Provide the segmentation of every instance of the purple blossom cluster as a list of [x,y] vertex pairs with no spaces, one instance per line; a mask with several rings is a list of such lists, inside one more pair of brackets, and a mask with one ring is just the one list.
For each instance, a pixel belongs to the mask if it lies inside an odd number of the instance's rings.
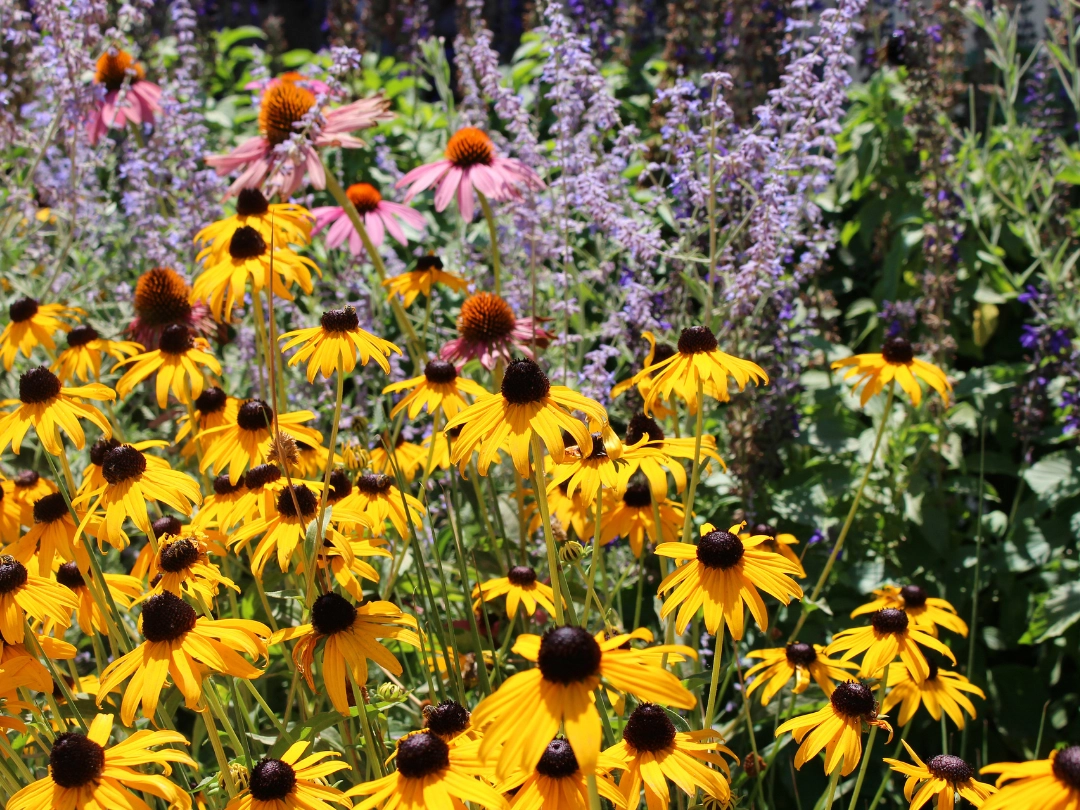
[[[1011,403],[1017,436],[1027,445],[1054,419],[1055,406],[1062,411],[1062,431],[1069,436],[1080,429],[1080,389],[1075,381],[1080,377],[1080,348],[1076,343],[1074,332],[1056,322],[1053,316],[1057,310],[1056,301],[1047,286],[1029,285],[1017,299],[1031,308],[1034,317],[1022,327],[1019,341],[1031,366]],[[1050,391],[1055,380],[1063,383],[1056,404],[1051,398]]]

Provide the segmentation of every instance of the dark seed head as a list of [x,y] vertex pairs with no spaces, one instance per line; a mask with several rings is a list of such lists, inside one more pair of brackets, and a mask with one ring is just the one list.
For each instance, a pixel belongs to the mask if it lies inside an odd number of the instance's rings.
[[715,351],[718,347],[718,343],[712,331],[706,326],[697,326],[683,329],[678,342],[678,350],[680,354],[687,355]]
[[102,475],[108,483],[115,485],[134,478],[146,471],[146,460],[142,452],[130,445],[122,445],[109,451],[102,464]]
[[194,347],[194,340],[191,330],[183,324],[171,324],[164,329],[160,337],[159,348],[163,353],[177,355],[182,354]]
[[1080,745],[1073,745],[1058,751],[1053,761],[1052,770],[1055,776],[1075,791],[1080,791]]
[[338,502],[350,494],[353,486],[349,475],[344,469],[338,468],[331,473],[329,486],[328,499],[328,503],[333,504]]
[[901,588],[900,594],[907,608],[925,606],[928,595],[922,587],[915,585],[906,585]]
[[928,771],[934,776],[945,780],[953,784],[966,782],[975,774],[971,766],[958,756],[942,754],[931,758],[926,762]]
[[9,317],[12,322],[17,323],[27,321],[37,314],[39,307],[38,302],[33,299],[27,297],[23,297],[12,303],[9,307]]
[[637,751],[657,752],[669,747],[675,739],[676,729],[662,707],[652,703],[642,703],[631,713],[623,732],[623,739]]
[[243,482],[249,490],[255,490],[259,489],[281,478],[282,474],[280,470],[277,466],[269,464],[261,464],[249,469],[243,478]]
[[105,755],[103,747],[82,734],[75,732],[68,732],[57,735],[50,752],[49,761],[49,770],[52,780],[62,788],[74,789],[87,785],[99,779],[105,766]]
[[887,608],[878,611],[871,615],[871,625],[878,633],[902,633],[907,629],[909,621],[906,612],[902,610],[891,608]]
[[909,341],[905,338],[897,336],[887,339],[882,347],[881,353],[887,363],[894,364],[910,364],[913,359],[913,349]]
[[652,364],[654,365],[660,363],[674,355],[677,351],[676,348],[667,343],[660,342],[654,346]]
[[760,523],[753,526],[752,535],[764,535],[771,538],[775,538],[777,534],[776,529],[768,524]]
[[817,658],[817,653],[812,645],[800,642],[787,643],[785,650],[785,654],[788,662],[794,666],[801,666],[805,667],[815,662]]
[[189,538],[181,538],[162,547],[160,554],[160,567],[165,571],[171,573],[179,573],[189,568],[197,562],[200,556],[200,550],[194,541]]
[[160,538],[169,535],[178,536],[182,530],[182,522],[176,517],[169,514],[155,520],[150,524],[155,537]]
[[426,255],[418,258],[415,268],[418,271],[428,271],[434,269],[440,270],[444,269],[444,265],[440,257],[435,255]]
[[435,359],[428,362],[425,367],[424,372],[425,377],[428,382],[434,384],[444,384],[454,382],[458,375],[455,367],[452,363],[439,359]]
[[121,446],[121,443],[116,439],[112,438],[106,439],[103,438],[96,441],[90,448],[89,455],[91,463],[100,468],[103,464],[105,458],[110,451]]
[[244,488],[246,485],[246,478],[243,473],[234,484],[227,474],[222,474],[215,477],[212,485],[216,495],[221,496],[226,496]]
[[233,259],[242,260],[254,258],[264,255],[267,250],[266,243],[258,231],[249,226],[243,226],[235,231],[230,241],[229,248],[230,255]]
[[322,635],[330,635],[347,629],[353,625],[357,615],[357,609],[343,597],[335,593],[331,592],[318,597],[312,606],[311,617],[311,622],[315,630]]
[[242,217],[255,216],[259,216],[268,212],[269,204],[266,198],[258,188],[242,188],[237,197],[237,215]]
[[67,342],[68,346],[73,348],[83,346],[99,338],[98,332],[90,325],[84,324],[74,327],[67,335]]
[[59,378],[45,367],[36,367],[22,374],[19,380],[19,400],[25,404],[37,404],[46,402],[59,395],[62,387]]
[[24,470],[17,474],[14,480],[17,488],[25,489],[37,485],[40,479],[40,475],[35,470]]
[[541,401],[550,392],[550,384],[548,378],[534,361],[527,359],[520,359],[511,362],[506,368],[500,392],[509,403],[522,405]]
[[849,681],[837,685],[830,699],[833,707],[836,712],[848,717],[863,717],[873,714],[875,710],[875,703],[872,691],[865,685],[856,681]]
[[536,582],[536,573],[534,569],[528,566],[514,566],[509,571],[507,577],[510,582],[515,585],[520,587],[530,585]]
[[626,444],[631,445],[637,444],[646,435],[649,441],[663,441],[665,437],[663,431],[655,419],[639,412],[631,418],[626,433]]
[[623,496],[623,501],[627,506],[635,508],[647,508],[651,506],[652,502],[651,489],[647,484],[640,483],[636,483],[628,486]]
[[179,638],[194,628],[197,618],[196,611],[179,597],[169,592],[163,592],[152,596],[144,603],[142,611],[142,632],[147,641],[154,642],[171,641]]
[[423,710],[427,728],[436,735],[445,738],[451,738],[466,730],[469,724],[470,712],[460,704],[453,700],[445,700],[434,706],[428,706]]
[[224,409],[227,403],[227,396],[223,390],[219,387],[214,386],[206,389],[196,398],[194,403],[197,410],[204,416],[218,412]]
[[57,571],[56,578],[58,583],[73,590],[76,588],[85,586],[85,580],[76,562],[68,562],[61,565]]
[[296,775],[292,766],[287,763],[277,759],[263,759],[255,765],[250,774],[249,787],[252,798],[258,801],[269,802],[280,802],[293,791],[296,784]]
[[581,628],[570,626],[561,626],[549,630],[542,636],[538,658],[538,664],[544,679],[550,682],[565,684],[580,682],[596,674],[601,662],[602,652],[598,643],[588,632]]
[[310,488],[303,484],[286,486],[279,494],[277,500],[277,511],[283,516],[291,518],[297,518],[297,506],[300,511],[300,516],[306,517],[314,515],[318,509],[319,499]]
[[249,431],[267,431],[273,423],[274,416],[272,407],[264,401],[257,399],[252,399],[240,406],[237,416],[237,423],[240,428]]
[[727,570],[735,566],[742,558],[744,554],[744,547],[742,541],[735,535],[727,531],[721,530],[708,533],[699,539],[697,547],[697,559],[708,568]]
[[24,565],[9,555],[0,556],[0,594],[10,593],[24,585],[28,579],[28,572]]
[[542,775],[551,778],[558,779],[571,776],[579,770],[577,759],[568,740],[556,738],[549,743],[536,767],[536,771]]
[[929,671],[927,678],[928,681],[933,681],[938,677],[939,671],[939,665],[933,659],[927,659]]
[[354,307],[347,306],[343,309],[327,311],[323,314],[320,321],[322,329],[328,332],[339,333],[354,331],[359,327],[359,319]]
[[69,514],[69,507],[63,496],[60,492],[47,495],[35,501],[33,507],[33,517],[35,523],[50,523],[60,520]]
[[399,740],[397,747],[397,768],[400,775],[410,779],[419,779],[437,773],[449,766],[449,745],[436,734],[430,731],[423,731]]
[[369,496],[374,495],[384,494],[388,492],[393,484],[393,480],[390,476],[383,474],[366,473],[359,478],[357,482],[357,487],[359,491]]
[[607,459],[608,455],[606,447],[604,443],[602,434],[598,432],[591,433],[593,449],[588,458],[592,460]]

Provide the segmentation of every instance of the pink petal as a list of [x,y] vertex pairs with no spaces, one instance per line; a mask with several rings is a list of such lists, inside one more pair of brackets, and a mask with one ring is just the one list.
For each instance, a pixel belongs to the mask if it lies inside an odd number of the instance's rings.
[[472,176],[473,172],[469,169],[465,169],[463,173],[457,192],[458,204],[462,216],[467,223],[471,223],[474,215],[474,200]]
[[[305,161],[307,170],[312,186],[317,189],[324,189],[326,185],[326,181],[325,170],[316,151],[309,147],[305,147]],[[299,172],[299,167],[293,171]]]
[[409,201],[417,194],[429,188],[441,178],[449,169],[452,165],[449,160],[443,159],[430,164],[426,164],[410,171],[396,183],[396,188],[402,188],[410,186],[405,198],[405,202]]
[[380,218],[388,234],[401,244],[407,244],[407,239],[403,231],[393,215],[389,211],[383,210],[383,206],[380,206],[380,210],[375,211],[373,216]]
[[337,249],[354,230],[351,221],[348,217],[342,216],[336,220],[327,232],[326,241],[328,248]]
[[377,248],[383,244],[385,237],[385,231],[381,217],[374,213],[364,214],[364,225],[372,244]]
[[502,182],[501,177],[486,165],[477,165],[472,167],[471,172],[473,183],[478,190],[490,199],[499,199],[499,188]]
[[365,252],[358,232],[354,229],[351,229],[349,237],[349,243],[351,254],[354,256],[360,256]]
[[204,160],[210,166],[216,168],[219,176],[227,174],[235,169],[243,167],[252,161],[264,158],[272,151],[268,141],[260,135],[246,140],[227,154],[206,156]]
[[462,179],[462,169],[452,166],[440,182],[435,195],[435,204],[437,212],[445,210],[457,189]]
[[313,235],[319,233],[327,224],[335,221],[344,215],[344,209],[339,206],[322,206],[310,209],[315,219],[315,226],[312,231]]

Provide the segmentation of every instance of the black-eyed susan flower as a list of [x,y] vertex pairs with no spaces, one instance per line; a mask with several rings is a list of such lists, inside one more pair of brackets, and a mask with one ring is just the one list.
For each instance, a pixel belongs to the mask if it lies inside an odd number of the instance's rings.
[[973,807],[980,808],[988,797],[997,792],[997,788],[992,785],[974,780],[975,769],[960,757],[943,753],[930,758],[924,763],[906,741],[902,739],[902,744],[915,764],[910,764],[891,758],[882,759],[893,770],[908,777],[905,783],[904,795],[909,804],[909,810],[918,810],[934,798],[936,810],[953,810],[956,794],[967,800]]
[[20,506],[21,510],[20,521],[25,525],[31,525],[33,518],[33,506],[40,498],[58,491],[54,483],[33,470],[22,470],[9,481],[3,481],[2,487],[6,494],[11,496],[12,501]]
[[593,453],[593,441],[589,427],[571,414],[581,410],[588,418],[592,427],[599,428],[607,423],[607,415],[602,405],[563,386],[553,386],[538,365],[530,359],[512,361],[506,368],[500,392],[480,396],[476,402],[448,422],[446,431],[463,426],[452,448],[451,461],[464,469],[475,450],[478,454],[478,472],[484,476],[501,449],[508,451],[519,474],[526,478],[530,475],[529,448],[535,432],[557,464],[565,459],[565,444],[562,431],[567,431],[585,456]]
[[[535,768],[529,771],[520,770],[497,782],[496,789],[503,794],[514,793],[510,805],[511,810],[529,810],[533,808],[558,808],[562,810],[591,810],[590,795],[586,777],[570,744],[565,738],[555,738],[548,744]],[[624,810],[630,805],[608,773],[618,766],[618,761],[605,753],[601,754],[593,774],[599,796],[609,801],[620,810]]]
[[0,333],[0,358],[6,371],[11,371],[15,358],[19,353],[28,358],[35,347],[41,345],[51,352],[57,348],[52,335],[59,331],[69,331],[72,327],[72,321],[84,311],[78,308],[71,308],[58,304],[40,304],[33,299],[25,297],[17,300],[9,306],[9,322]]
[[307,380],[312,383],[319,372],[328,380],[338,370],[348,373],[355,369],[358,354],[362,366],[373,360],[387,374],[390,370],[388,358],[392,353],[403,354],[399,347],[360,328],[357,313],[351,305],[343,309],[327,311],[322,315],[319,326],[291,331],[278,338],[287,342],[281,349],[285,352],[297,346],[301,347],[289,360],[289,366],[307,361]]
[[446,699],[437,704],[426,705],[423,710],[423,723],[425,728],[451,745],[480,738],[470,721],[471,714],[466,708],[456,701],[451,699]]
[[459,376],[456,367],[450,362],[440,359],[428,361],[421,376],[390,384],[383,389],[383,394],[405,391],[409,392],[396,403],[390,414],[392,418],[407,407],[408,419],[415,419],[423,408],[431,415],[441,412],[446,419],[451,419],[468,406],[465,396],[478,397],[489,393],[481,385],[469,379]]
[[751,679],[746,688],[747,698],[764,685],[760,703],[765,706],[794,677],[793,694],[801,694],[806,690],[812,678],[828,697],[834,689],[834,681],[844,681],[851,677],[851,671],[857,667],[852,663],[828,658],[823,646],[790,641],[785,647],[751,651],[746,657],[762,660],[745,671],[746,678]]
[[652,383],[644,399],[645,414],[651,413],[656,399],[670,400],[673,393],[687,402],[697,402],[697,388],[700,380],[704,394],[721,401],[728,400],[728,377],[732,378],[741,392],[749,381],[766,384],[770,381],[764,370],[755,363],[719,351],[716,337],[706,325],[683,329],[678,342],[678,351],[666,359],[645,368],[630,379],[633,385],[647,377],[652,377]]
[[227,254],[233,235],[242,228],[250,227],[258,233],[266,244],[276,247],[285,247],[290,245],[303,246],[309,244],[314,220],[313,214],[303,206],[292,202],[270,203],[257,187],[241,188],[236,199],[236,213],[203,227],[194,237],[194,242],[202,247],[196,258],[200,262],[206,259],[219,260]]
[[471,802],[493,810],[505,810],[507,801],[493,788],[470,772],[461,762],[463,758],[459,748],[452,746],[432,731],[424,730],[401,738],[397,743],[394,759],[397,770],[382,778],[359,785],[346,792],[349,797],[369,797],[353,805],[354,810],[369,810],[386,807],[402,810],[429,810],[433,808],[461,807],[463,802]]
[[922,393],[918,380],[922,380],[940,394],[945,404],[949,404],[949,393],[952,387],[944,372],[932,364],[916,358],[911,344],[905,337],[897,336],[886,340],[880,353],[859,354],[832,362],[833,370],[847,369],[843,380],[855,379],[852,385],[853,390],[863,388],[860,400],[860,405],[865,405],[871,397],[882,391],[885,386],[895,381],[909,396],[916,407],[921,403]]
[[226,810],[332,810],[330,803],[351,807],[351,803],[341,791],[327,784],[329,775],[351,768],[347,763],[332,758],[340,756],[337,752],[327,751],[315,752],[305,756],[311,745],[311,741],[300,741],[290,746],[280,759],[262,758],[250,771],[247,787],[227,804]]
[[22,644],[27,616],[37,620],[49,619],[59,627],[65,629],[70,626],[72,613],[77,606],[77,600],[71,592],[51,579],[31,574],[23,564],[10,555],[0,556],[0,635],[7,644]]
[[[630,420],[626,433],[626,440],[621,457],[621,475],[624,482],[640,471],[649,482],[654,496],[657,500],[665,498],[669,492],[668,477],[669,473],[675,483],[677,492],[682,492],[688,483],[684,463],[695,459],[695,441],[694,437],[680,438],[668,438],[653,418],[639,412]],[[701,441],[700,460],[705,465],[704,472],[708,472],[711,462],[716,461],[726,470],[726,465],[717,452],[715,436],[704,434]]]
[[795,767],[799,769],[825,749],[825,773],[830,774],[840,766],[843,777],[849,774],[858,766],[862,753],[863,724],[888,730],[890,742],[893,728],[884,720],[878,717],[875,699],[869,687],[856,681],[847,681],[836,686],[827,705],[818,711],[788,720],[777,728],[776,737],[791,731],[795,740],[801,743],[795,758]]
[[538,605],[546,610],[550,616],[555,614],[554,596],[551,586],[538,581],[535,570],[528,566],[514,566],[508,571],[507,576],[493,579],[475,586],[472,592],[474,611],[479,610],[483,604],[502,596],[506,596],[506,613],[512,622],[516,617],[519,605],[524,609],[525,618],[534,616]]
[[409,523],[418,528],[422,525],[425,509],[422,503],[409,493],[402,493],[389,475],[378,473],[365,473],[358,478],[350,494],[341,499],[334,508],[351,513],[361,513],[369,519],[376,530],[380,531],[388,519],[401,537],[409,536]]
[[183,735],[175,731],[137,731],[115,745],[108,746],[113,724],[113,714],[97,714],[85,735],[79,732],[65,732],[56,736],[49,751],[49,775],[19,790],[7,803],[8,810],[38,810],[47,807],[69,810],[97,810],[101,808],[139,808],[147,806],[132,790],[160,797],[168,806],[190,810],[192,802],[187,792],[162,775],[146,773],[143,766],[161,765],[166,774],[170,773],[170,763],[180,763],[196,769],[197,765],[184,751],[160,746],[189,744]]
[[826,649],[829,654],[843,653],[842,660],[851,660],[860,654],[865,653],[860,666],[860,678],[876,677],[899,656],[913,679],[921,683],[930,673],[929,663],[919,646],[925,646],[942,654],[955,665],[956,661],[950,649],[937,639],[911,624],[905,611],[893,608],[885,608],[871,614],[869,627],[851,628],[838,632]]
[[276,464],[260,464],[249,469],[237,482],[243,486],[238,495],[234,492],[230,500],[236,498],[231,512],[219,518],[219,527],[230,527],[236,524],[274,515],[276,511],[276,503],[278,495],[287,484],[287,479]]
[[350,676],[361,687],[367,683],[369,658],[390,673],[400,675],[403,668],[394,655],[378,639],[391,639],[420,648],[416,620],[389,602],[376,601],[356,606],[340,595],[332,592],[319,596],[312,605],[309,623],[280,631],[273,636],[271,643],[300,639],[293,649],[293,660],[311,688],[315,689],[313,664],[316,645],[325,639],[321,665],[323,683],[334,709],[343,714],[349,713],[348,687]]
[[[55,575],[57,582],[71,591],[79,601],[74,612],[80,629],[86,636],[96,632],[106,636],[109,631],[106,619],[95,601],[87,584],[90,575],[75,562],[68,562],[59,566]],[[104,573],[105,583],[115,604],[120,608],[127,609],[141,596],[143,587],[141,579],[128,575]],[[49,620],[45,625],[50,632],[58,629]]]
[[163,592],[152,596],[143,603],[139,625],[145,641],[129,653],[113,661],[101,674],[98,705],[112,689],[130,678],[121,704],[121,718],[125,725],[131,726],[140,702],[145,717],[153,718],[168,675],[184,697],[186,707],[194,709],[199,705],[203,678],[213,672],[249,679],[256,678],[263,672],[243,657],[242,653],[256,660],[266,657],[270,629],[258,622],[241,619],[210,619],[198,616],[193,608],[173,593]]
[[206,536],[199,532],[187,531],[181,534],[165,534],[158,537],[158,550],[150,566],[151,588],[153,594],[167,591],[178,596],[186,595],[194,597],[207,607],[211,606],[223,585],[239,592],[239,587],[230,579],[222,574],[217,565],[210,561]]
[[907,667],[894,667],[890,669],[888,683],[890,689],[882,703],[882,711],[888,713],[896,705],[901,705],[897,723],[904,727],[911,719],[921,704],[936,722],[941,720],[942,712],[948,715],[960,730],[965,726],[965,712],[973,718],[977,715],[975,707],[965,693],[985,699],[984,692],[962,675],[954,671],[941,669],[935,661],[928,660],[929,672],[923,681],[915,681]]
[[619,780],[619,788],[627,807],[637,807],[641,789],[645,791],[646,804],[649,810],[664,810],[672,804],[667,782],[671,781],[689,796],[695,796],[698,789],[727,807],[732,796],[726,776],[730,774],[725,755],[738,761],[732,751],[722,744],[716,733],[710,730],[685,732],[678,732],[664,709],[656,704],[642,703],[631,713],[623,730],[622,740],[604,751],[604,756],[618,761],[617,768],[624,771]]
[[135,340],[147,348],[156,348],[163,329],[174,324],[185,325],[204,337],[210,337],[216,328],[204,302],[190,302],[191,289],[181,274],[169,267],[155,267],[141,274],[136,283],[133,304],[135,316],[128,328]]
[[515,355],[535,360],[533,347],[545,348],[553,336],[544,330],[530,317],[518,318],[508,303],[497,294],[481,290],[463,301],[457,321],[458,338],[447,342],[439,352],[441,358],[461,366],[471,360],[478,360],[485,369],[493,370],[499,361],[510,365]]
[[612,505],[604,504],[601,522],[601,541],[606,544],[620,537],[627,537],[634,556],[640,558],[646,542],[677,542],[680,536],[683,520],[683,512],[680,505],[665,498],[658,499],[657,507],[660,517],[660,526],[656,526],[653,505],[653,493],[648,484],[643,482],[630,482]]
[[[39,660],[36,654],[31,654],[24,643],[12,644],[6,643],[0,635],[0,668],[6,671],[12,671],[23,668],[28,681],[27,685],[36,691],[47,692],[53,688],[53,680],[48,668]],[[74,659],[77,654],[77,647],[51,635],[35,634],[36,643],[43,655],[54,662]],[[8,690],[0,689],[0,695]]]
[[276,429],[286,432],[296,440],[302,440],[312,446],[321,447],[322,433],[303,424],[315,418],[315,414],[308,410],[275,414],[273,408],[263,400],[251,399],[242,403],[237,410],[235,422],[225,424],[200,432],[196,438],[205,439],[209,445],[205,451],[199,468],[203,471],[212,468],[217,472],[227,472],[231,480],[237,480],[246,469],[267,462],[271,439]]
[[[319,551],[318,564],[320,568],[329,568],[335,582],[359,602],[363,600],[362,581],[379,582],[379,572],[362,558],[376,556],[388,558],[392,557],[391,553],[381,545],[386,541],[365,539],[352,539],[331,527],[327,527],[326,536]],[[296,570],[301,573],[305,570],[303,560]]]
[[[173,443],[180,444],[186,440],[181,449],[181,455],[185,458],[189,458],[207,449],[214,439],[213,434],[196,438],[205,431],[230,424],[235,424],[240,404],[240,400],[227,395],[219,386],[211,386],[203,390],[193,401],[193,414],[182,414],[177,421],[178,431]],[[192,421],[194,415],[194,427]]]
[[18,456],[24,436],[32,426],[44,448],[50,455],[59,456],[63,452],[61,432],[66,433],[76,448],[81,450],[85,443],[85,435],[79,420],[84,419],[96,425],[107,437],[111,437],[111,428],[107,419],[99,410],[80,400],[114,400],[117,394],[99,382],[77,387],[63,387],[59,379],[45,367],[37,367],[20,375],[18,407],[0,417],[0,453],[10,445],[13,452]]
[[167,406],[170,390],[180,402],[188,403],[202,394],[205,383],[205,375],[208,371],[216,375],[221,375],[221,367],[217,360],[209,351],[209,344],[204,338],[196,337],[188,327],[176,323],[165,328],[160,337],[159,348],[138,354],[117,364],[114,370],[133,363],[116,384],[117,395],[127,397],[136,386],[156,373],[156,400],[159,407],[163,409]]
[[[123,444],[119,440],[110,437],[97,440],[91,445],[89,453],[89,463],[84,469],[78,491],[79,495],[98,489],[106,484],[102,471],[105,458],[109,452]],[[134,449],[144,452],[149,449],[167,447],[169,442],[161,440],[146,440],[130,444]],[[148,465],[162,469],[169,469],[169,463],[164,459],[143,454]]]
[[1080,804],[1080,745],[1073,745],[1053,752],[1047,759],[1016,763],[997,763],[982,767],[981,773],[999,773],[996,783],[998,792],[984,801],[982,807],[986,810],[1071,810]]
[[566,447],[566,456],[561,464],[549,457],[547,465],[551,479],[548,490],[566,484],[566,494],[571,498],[580,493],[585,506],[592,507],[601,488],[616,491],[622,489],[625,484],[619,463],[623,450],[622,443],[611,429],[605,427],[603,432],[592,432],[592,450],[588,455],[572,444]]
[[727,531],[717,530],[711,523],[701,526],[699,543],[661,543],[654,553],[676,560],[677,567],[660,583],[659,594],[671,592],[664,602],[660,618],[666,618],[678,608],[676,631],[682,634],[699,608],[703,608],[706,629],[715,635],[724,621],[734,639],[741,640],[744,630],[744,602],[762,631],[768,626],[768,616],[765,605],[758,592],[759,588],[785,604],[804,595],[801,587],[791,578],[797,574],[797,568],[785,557],[759,548],[769,538],[758,534],[743,540],[738,536],[745,524],[734,525]]
[[407,482],[412,482],[419,471],[423,470],[428,456],[428,451],[420,445],[406,441],[403,435],[399,434],[392,448],[388,451],[385,444],[381,442],[377,443],[368,453],[368,462],[372,472],[378,474],[385,474],[393,478],[399,470]]
[[[665,342],[658,342],[654,333],[647,330],[640,334],[649,344],[649,350],[642,364],[643,369],[652,366],[670,358],[676,353],[675,347]],[[613,386],[610,397],[614,399],[626,392],[632,387],[636,387],[642,399],[647,397],[652,384],[652,376],[644,375],[635,381],[635,374]],[[662,419],[666,418],[674,412],[661,403],[655,403],[652,411],[656,416]],[[696,400],[694,405],[696,409]]]
[[799,544],[797,538],[789,533],[780,533],[772,525],[760,523],[755,525],[749,534],[756,535],[765,535],[768,539],[763,545],[768,550],[780,554],[798,567],[799,571],[797,575],[801,578],[806,576],[801,560],[792,547]]
[[82,382],[99,381],[102,361],[106,356],[120,361],[144,351],[142,345],[132,341],[116,341],[102,338],[94,328],[86,323],[73,327],[67,334],[67,348],[60,352],[52,368],[63,384],[74,378]]
[[[584,500],[580,491],[572,497],[567,494],[566,485],[562,484],[546,488],[549,509],[553,530],[557,536],[561,533],[564,537],[571,529],[579,539],[591,539],[594,534],[594,525],[595,509],[590,509]],[[532,500],[525,505],[525,518],[527,522],[527,532],[531,535],[540,531],[542,527],[541,517],[536,501]]]
[[874,600],[857,608],[851,613],[852,617],[875,612],[884,608],[891,608],[904,610],[913,626],[932,635],[937,636],[937,627],[943,627],[966,637],[968,632],[967,624],[958,616],[955,608],[946,600],[929,596],[922,586],[909,584],[902,586],[887,585],[873,592]]
[[25,564],[34,558],[38,572],[47,574],[53,570],[53,562],[58,554],[65,561],[79,560],[83,570],[88,570],[89,560],[85,548],[76,540],[77,526],[63,494],[56,492],[38,499],[33,506],[33,526],[7,550],[13,556]]
[[445,285],[455,292],[463,292],[468,289],[468,282],[456,275],[444,270],[444,265],[440,257],[431,255],[419,258],[414,269],[384,280],[381,285],[388,290],[388,299],[396,295],[401,296],[405,309],[410,306],[418,295],[422,294],[426,297],[430,297],[432,288],[436,283]]
[[236,482],[231,481],[226,473],[215,477],[211,483],[213,492],[205,498],[199,510],[193,517],[191,523],[192,528],[203,531],[216,530],[226,532],[232,525],[230,518],[240,499],[246,492],[246,475],[241,475]]
[[[636,649],[622,647],[631,637],[628,633],[605,639],[603,631],[594,637],[580,627],[562,626],[548,630],[543,636],[521,634],[512,649],[527,660],[538,664],[537,668],[518,673],[505,680],[496,692],[482,701],[473,712],[473,722],[484,734],[480,755],[487,760],[501,746],[496,772],[502,779],[514,770],[531,771],[543,755],[547,742],[563,728],[585,772],[595,768],[601,744],[601,721],[592,697],[602,680],[615,689],[645,700],[685,709],[696,706],[696,698],[683,687],[676,676],[662,667],[659,659]],[[690,648],[672,645],[664,649],[689,656],[696,655]]]

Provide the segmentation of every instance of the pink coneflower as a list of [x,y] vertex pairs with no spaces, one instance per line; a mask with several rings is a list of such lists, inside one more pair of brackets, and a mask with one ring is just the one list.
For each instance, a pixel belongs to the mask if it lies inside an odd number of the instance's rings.
[[471,127],[459,129],[450,139],[445,152],[445,158],[419,167],[411,171],[398,181],[397,188],[409,186],[404,202],[409,202],[415,195],[438,184],[435,195],[436,211],[444,210],[456,193],[459,209],[466,220],[471,222],[474,212],[474,188],[492,200],[504,200],[520,197],[519,185],[535,189],[543,188],[544,184],[536,173],[516,159],[497,157],[491,139],[481,130]]
[[[372,244],[377,248],[381,246],[386,232],[402,245],[407,244],[407,237],[398,220],[421,232],[425,223],[422,215],[405,205],[384,200],[376,187],[366,183],[357,183],[348,187],[346,194],[359,213]],[[339,206],[327,206],[311,209],[317,223],[312,233],[317,233],[329,225],[326,240],[329,248],[338,248],[347,238],[352,255],[357,256],[363,253],[363,246],[359,235],[343,208]]]
[[331,88],[324,82],[304,75],[295,71],[289,71],[272,78],[265,78],[249,82],[243,88],[247,90],[263,92],[269,88],[284,82],[291,82],[309,90],[316,94],[330,94]]
[[507,364],[520,355],[536,360],[531,347],[533,343],[540,348],[545,348],[553,336],[536,325],[531,317],[518,318],[504,299],[497,295],[486,292],[479,292],[466,299],[462,306],[457,322],[459,337],[445,344],[439,352],[443,359],[454,363],[459,367],[471,359],[479,359],[482,365],[489,370],[493,369],[500,358]]
[[135,315],[127,331],[148,350],[157,348],[162,332],[168,327],[175,324],[183,325],[193,330],[200,336],[209,338],[216,333],[217,329],[204,302],[190,303],[190,287],[179,273],[172,268],[157,267],[143,273],[137,281],[133,300]]
[[316,95],[308,89],[293,81],[281,81],[267,86],[260,103],[259,120],[260,135],[246,140],[228,154],[205,157],[207,164],[215,168],[220,177],[238,170],[242,173],[230,187],[228,195],[238,193],[241,188],[261,186],[267,176],[272,176],[271,183],[284,199],[291,196],[301,185],[306,173],[315,189],[325,188],[325,171],[317,152],[317,147],[336,146],[347,148],[361,148],[364,142],[348,134],[356,130],[368,128],[393,117],[389,110],[390,102],[381,95],[359,100],[335,109],[324,108],[309,127],[305,137],[291,154],[275,148],[291,141],[293,135],[301,131],[295,126],[305,121],[317,103]]
[[[96,144],[109,128],[124,129],[129,122],[139,125],[153,122],[155,114],[162,111],[158,101],[162,92],[160,87],[144,78],[144,70],[129,53],[118,49],[109,49],[97,59],[94,82],[107,90],[104,97],[98,101],[87,122],[87,132],[91,144]],[[124,88],[125,80],[129,85]]]

